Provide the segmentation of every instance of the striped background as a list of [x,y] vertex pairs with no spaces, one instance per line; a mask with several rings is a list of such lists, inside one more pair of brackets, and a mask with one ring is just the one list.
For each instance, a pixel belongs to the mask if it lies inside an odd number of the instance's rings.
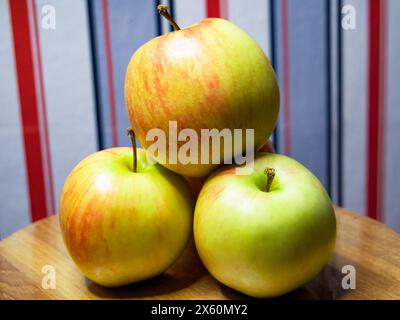
[[[16,230],[36,220],[55,213],[62,186],[68,173],[80,159],[101,148],[130,144],[124,132],[128,125],[124,107],[123,85],[125,69],[131,55],[140,45],[160,34],[170,31],[170,27],[157,16],[156,3],[168,3],[179,25],[183,27],[207,17],[223,17],[238,24],[257,40],[270,58],[277,72],[282,93],[282,110],[274,139],[278,152],[290,155],[303,163],[316,174],[326,187],[335,203],[382,221],[400,232],[400,97],[400,1],[396,0],[196,0],[152,1],[144,0],[0,0],[0,159],[0,237],[4,238]],[[356,10],[356,30],[341,29],[341,7],[352,4]],[[56,30],[47,30],[41,27],[44,6],[49,4],[56,8]]]

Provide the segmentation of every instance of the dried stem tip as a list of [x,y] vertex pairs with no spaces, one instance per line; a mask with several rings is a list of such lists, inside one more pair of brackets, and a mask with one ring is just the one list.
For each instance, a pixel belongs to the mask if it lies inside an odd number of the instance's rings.
[[275,176],[275,169],[273,168],[268,168],[265,170],[266,176],[267,174],[267,179],[266,192],[270,192],[270,188],[272,184],[272,182]]
[[181,30],[180,28],[173,19],[170,15],[168,11],[169,6],[161,4],[157,6],[158,13],[162,16],[169,21],[169,22],[173,27],[175,31]]

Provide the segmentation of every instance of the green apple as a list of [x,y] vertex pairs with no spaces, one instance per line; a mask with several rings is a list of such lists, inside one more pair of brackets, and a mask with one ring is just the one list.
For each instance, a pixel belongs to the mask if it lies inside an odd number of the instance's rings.
[[195,209],[194,224],[194,235],[196,246],[202,261],[211,274],[222,283],[241,292],[254,297],[273,297],[282,295],[301,286],[315,277],[329,261],[335,244],[336,228],[335,214],[329,196],[317,178],[301,164],[286,156],[259,152],[255,157],[253,174],[247,175],[237,175],[235,166],[224,167],[218,170],[207,179],[198,197]]
[[[262,146],[273,131],[279,112],[279,90],[274,70],[262,49],[245,31],[227,20],[216,18],[209,18],[182,29],[175,25],[177,30],[153,39],[142,46],[134,53],[127,67],[125,85],[126,108],[132,126],[142,146],[147,150],[154,143],[153,139],[146,139],[147,133],[156,128],[165,132],[167,148],[155,155],[158,161],[173,171],[189,177],[205,177],[219,165],[214,163],[200,163],[202,153],[212,153],[212,145],[202,150],[200,144],[192,144],[197,152],[196,163],[174,162],[180,149],[187,142],[170,136],[170,121],[176,121],[178,133],[187,128],[193,130],[200,138],[202,129],[230,130],[239,129],[254,129],[254,151]],[[222,164],[224,157],[231,158],[242,153],[245,149],[244,142],[241,148],[220,153],[218,161]],[[165,9],[160,13],[169,16]]]
[[191,234],[194,202],[187,182],[181,177],[158,164],[149,162],[143,149],[137,149],[137,160],[134,165],[132,148],[113,148],[94,153],[83,160],[74,169],[68,177],[63,188],[60,204],[60,221],[62,234],[67,248],[74,261],[85,275],[95,282],[108,287],[119,286],[156,276],[166,270],[178,257],[185,247]]

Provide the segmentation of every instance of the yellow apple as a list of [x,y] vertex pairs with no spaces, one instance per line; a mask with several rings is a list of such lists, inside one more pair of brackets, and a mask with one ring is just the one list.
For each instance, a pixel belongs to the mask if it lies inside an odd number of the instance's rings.
[[149,162],[143,149],[137,149],[137,169],[134,173],[132,148],[113,148],[94,153],[83,160],[72,170],[64,185],[60,203],[60,221],[62,234],[67,248],[74,261],[85,275],[95,282],[105,286],[114,287],[149,278],[164,272],[178,257],[184,249],[191,234],[193,209],[193,197],[186,180],[156,163]]
[[203,263],[213,276],[222,283],[252,297],[274,297],[284,294],[301,286],[315,277],[329,261],[335,244],[336,226],[335,214],[329,196],[317,178],[301,164],[286,156],[259,152],[255,157],[253,174],[247,175],[236,175],[236,166],[229,166],[219,169],[207,179],[198,197],[195,209],[194,224],[194,236],[197,249]]
[[[193,177],[206,177],[218,164],[200,162],[201,151],[199,142],[198,149],[198,163],[185,164],[170,160],[176,158],[178,150],[186,142],[178,140],[176,149],[168,134],[170,121],[176,121],[178,132],[187,128],[193,129],[200,138],[202,129],[243,129],[254,129],[254,150],[258,150],[271,134],[276,122],[279,110],[279,90],[275,74],[267,57],[256,41],[240,28],[227,20],[216,18],[209,18],[188,27],[158,37],[141,46],[133,55],[127,68],[125,86],[126,107],[131,124],[142,146],[146,149],[155,141],[145,138],[149,131],[155,128],[161,129],[166,135],[167,148],[158,155],[157,160],[171,170],[183,175]],[[226,156],[231,158],[245,150],[244,146],[236,151],[232,150]],[[222,164],[224,157],[224,152],[220,152],[219,159]],[[211,143],[206,152],[211,154]],[[165,156],[167,161],[161,161],[161,156]]]

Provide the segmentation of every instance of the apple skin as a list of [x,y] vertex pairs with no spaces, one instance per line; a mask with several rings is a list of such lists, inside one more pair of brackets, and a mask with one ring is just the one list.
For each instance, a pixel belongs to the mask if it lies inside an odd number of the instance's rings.
[[[336,233],[336,218],[329,196],[317,178],[298,162],[286,156],[266,153],[257,153],[255,159],[254,172],[250,175],[235,175],[235,166],[223,167],[212,174],[205,183],[198,197],[195,209],[194,224],[194,236],[197,249],[202,261],[211,274],[222,283],[252,297],[274,297],[282,295],[300,287],[315,277],[329,261],[334,248]],[[267,179],[264,170],[269,167],[275,168],[276,174],[269,192],[264,191]]]
[[[213,164],[173,164],[168,162],[169,157],[168,147],[170,141],[168,135],[169,121],[177,121],[178,131],[187,128],[194,129],[200,138],[201,129],[254,129],[254,150],[258,150],[272,133],[278,116],[280,96],[275,73],[268,59],[255,40],[241,29],[227,20],[216,18],[209,18],[186,28],[160,36],[148,42],[138,49],[132,57],[127,68],[125,86],[126,109],[132,126],[141,145],[146,149],[154,142],[145,140],[147,132],[155,127],[161,129],[166,133],[167,143],[166,154],[168,163],[163,163],[167,168],[180,174],[191,177],[205,177],[219,165]],[[178,142],[178,150],[185,142]],[[221,151],[221,164],[224,156]],[[200,143],[198,151],[200,161]]]
[[184,249],[191,235],[193,210],[194,205],[191,192],[185,179],[157,164],[152,164],[147,161],[144,149],[137,149],[138,169],[134,174],[132,148],[113,148],[94,153],[83,160],[72,170],[64,185],[60,203],[60,222],[63,238],[70,255],[81,270],[88,278],[99,284],[109,287],[116,287],[152,277],[162,273],[175,261]]

